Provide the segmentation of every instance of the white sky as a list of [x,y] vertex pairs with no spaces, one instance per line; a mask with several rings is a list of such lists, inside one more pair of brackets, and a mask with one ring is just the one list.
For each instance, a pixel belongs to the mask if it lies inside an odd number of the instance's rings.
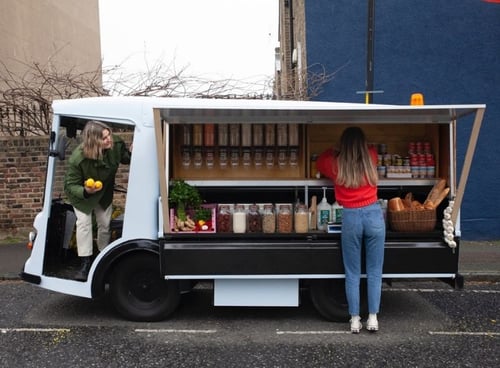
[[278,0],[99,0],[101,41],[101,47],[104,66],[120,65],[126,69],[134,72],[147,70],[147,64],[154,64],[160,61],[168,65],[173,63],[177,70],[185,68],[188,75],[218,80],[229,78],[234,80],[261,79],[265,76],[273,77],[274,73],[274,49],[278,44]]

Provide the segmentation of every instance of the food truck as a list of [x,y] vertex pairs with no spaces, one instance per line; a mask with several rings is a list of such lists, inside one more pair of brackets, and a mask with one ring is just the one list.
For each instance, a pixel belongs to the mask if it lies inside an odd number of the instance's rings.
[[[213,303],[217,306],[265,306],[284,307],[299,306],[302,298],[310,298],[320,315],[329,320],[344,320],[348,318],[341,251],[342,226],[331,180],[322,177],[315,170],[315,155],[336,144],[345,127],[354,125],[362,128],[371,144],[378,149],[379,203],[386,211],[387,226],[383,278],[388,283],[398,280],[441,279],[455,287],[461,287],[464,279],[459,275],[460,227],[460,209],[484,112],[486,105],[388,105],[299,101],[131,97],[98,97],[55,101],[53,105],[53,123],[49,144],[43,207],[34,220],[34,230],[30,235],[32,250],[22,272],[22,279],[46,289],[87,298],[109,295],[118,313],[129,320],[146,321],[164,320],[175,311],[183,295],[198,285],[208,285],[213,293]],[[119,213],[112,221],[113,235],[110,244],[95,256],[86,282],[75,280],[72,275],[75,217],[62,188],[66,158],[77,143],[81,132],[88,120],[99,120],[109,125],[115,134],[124,135],[133,146],[131,161],[115,193],[123,198]],[[467,123],[469,134],[462,166],[457,168],[457,129]],[[175,185],[195,190],[201,201],[181,208]],[[442,198],[432,206],[426,206],[439,189]],[[326,202],[332,210],[327,218],[320,213]],[[402,208],[391,207],[395,198],[403,204]]]

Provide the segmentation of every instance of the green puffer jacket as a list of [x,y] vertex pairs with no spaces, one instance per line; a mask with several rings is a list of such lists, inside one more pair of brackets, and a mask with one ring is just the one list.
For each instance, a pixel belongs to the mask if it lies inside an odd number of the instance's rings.
[[[120,163],[125,164],[130,164],[130,153],[127,149],[124,142],[120,137],[113,135],[113,148],[105,151],[103,159],[99,160],[88,159],[83,156],[82,144],[74,150],[69,159],[68,166],[64,181],[64,189],[70,203],[80,211],[89,214],[99,204],[104,210],[112,204],[115,180],[115,176]],[[86,197],[84,195],[84,181],[89,178],[103,182],[103,189]]]

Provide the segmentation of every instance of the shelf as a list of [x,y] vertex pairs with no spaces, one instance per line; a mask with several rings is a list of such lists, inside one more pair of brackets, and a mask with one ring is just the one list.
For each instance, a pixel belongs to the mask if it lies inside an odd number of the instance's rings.
[[[303,179],[281,180],[232,180],[222,179],[220,180],[186,180],[188,184],[198,187],[313,187],[332,186],[332,181],[329,179]],[[433,178],[427,179],[380,179],[378,187],[421,186],[433,186],[437,179]]]

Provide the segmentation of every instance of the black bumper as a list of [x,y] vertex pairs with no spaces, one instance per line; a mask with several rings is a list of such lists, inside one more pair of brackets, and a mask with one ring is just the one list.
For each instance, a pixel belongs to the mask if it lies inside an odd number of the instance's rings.
[[[160,240],[161,274],[171,276],[188,275],[192,276],[223,275],[327,275],[344,273],[339,234],[311,233],[305,234],[172,234]],[[435,233],[415,234],[388,233],[385,245],[384,274],[456,274],[458,270],[458,247],[454,250],[449,248],[440,237],[442,232]]]

